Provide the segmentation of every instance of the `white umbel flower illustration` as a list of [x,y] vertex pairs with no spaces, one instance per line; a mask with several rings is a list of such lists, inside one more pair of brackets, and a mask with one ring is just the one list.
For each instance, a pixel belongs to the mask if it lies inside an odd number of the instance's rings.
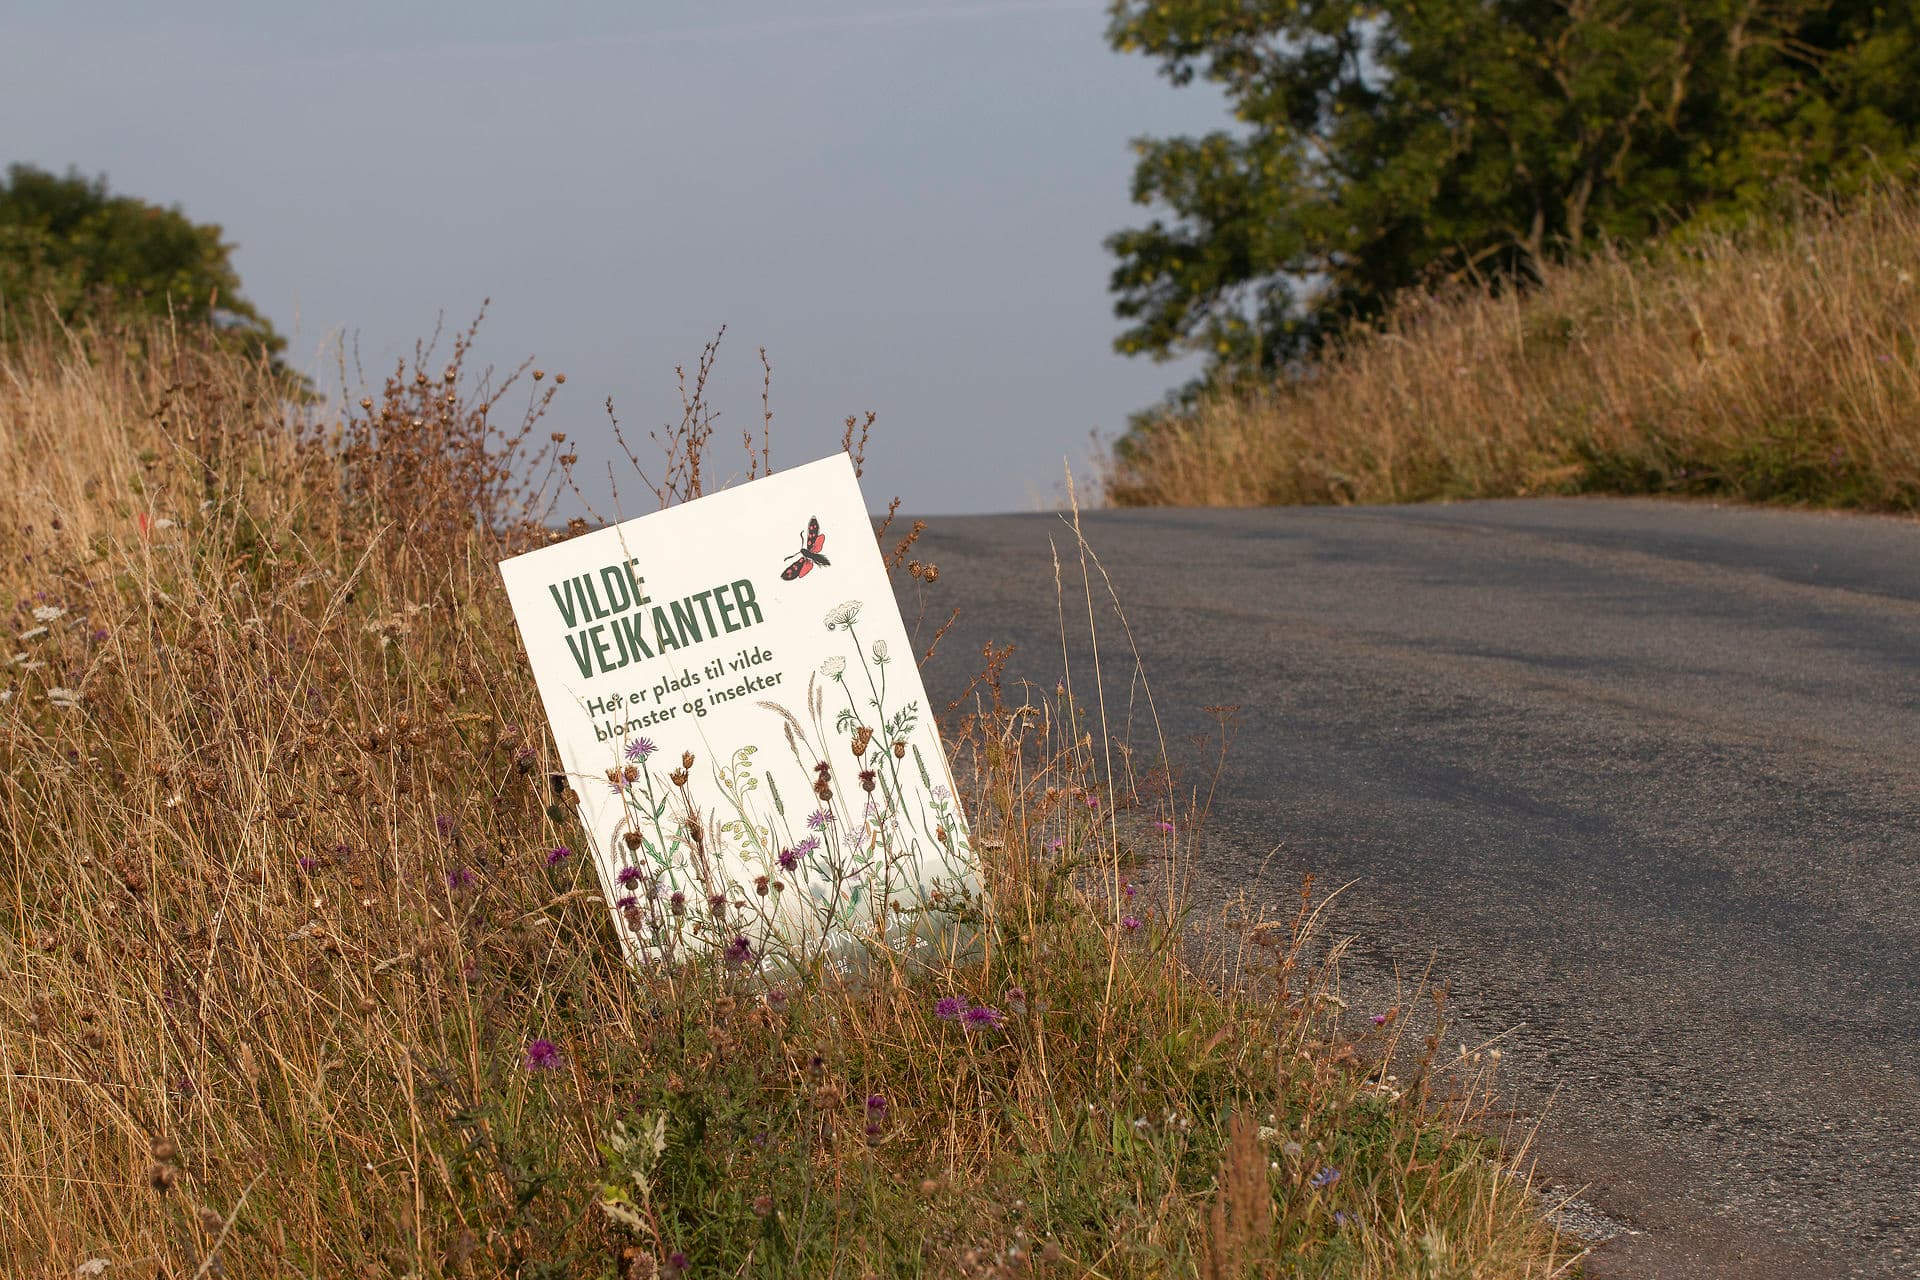
[[838,605],[828,611],[824,619],[826,627],[830,632],[842,626],[850,626],[858,619],[863,607],[862,601],[850,600]]

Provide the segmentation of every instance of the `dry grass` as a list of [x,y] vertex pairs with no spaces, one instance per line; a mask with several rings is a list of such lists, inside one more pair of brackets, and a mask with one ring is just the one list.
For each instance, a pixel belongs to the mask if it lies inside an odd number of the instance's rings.
[[[515,486],[565,443],[536,425],[552,380],[511,388],[529,407],[496,430],[504,398],[426,352],[344,421],[289,425],[266,372],[161,332],[27,343],[0,363],[0,574],[10,638],[0,679],[0,1274],[143,1276],[1101,1275],[1549,1276],[1570,1258],[1497,1146],[1465,1128],[1486,1113],[1486,1061],[1442,1060],[1430,1000],[1343,1020],[1328,963],[1310,963],[1312,899],[1240,934],[1243,987],[1211,991],[1183,960],[1180,873],[1191,820],[1165,770],[1109,772],[1098,719],[1069,697],[1010,699],[991,670],[973,712],[951,727],[986,863],[985,952],[949,971],[918,972],[877,951],[866,982],[747,973],[721,965],[626,968],[583,859],[546,856],[576,837],[573,814],[548,791],[550,748],[493,564],[538,538],[542,495]],[[1005,1025],[968,1031],[933,1015],[949,994],[998,1009]]]
[[1846,210],[1812,205],[1789,225],[1695,238],[1638,258],[1614,253],[1548,271],[1538,287],[1522,294],[1486,290],[1409,296],[1380,327],[1349,336],[1293,383],[1207,397],[1190,412],[1172,413],[1122,441],[1107,480],[1108,497],[1120,505],[1231,505],[1394,502],[1588,492],[1673,494],[1906,511],[1920,504],[1920,196],[1884,190]]

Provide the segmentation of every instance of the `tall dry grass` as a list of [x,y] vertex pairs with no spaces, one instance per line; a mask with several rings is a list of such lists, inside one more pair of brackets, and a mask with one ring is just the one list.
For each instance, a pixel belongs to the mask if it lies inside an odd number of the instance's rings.
[[1170,412],[1121,441],[1105,484],[1110,501],[1123,505],[1231,505],[1394,502],[1588,492],[1675,494],[1911,512],[1920,502],[1920,194],[1885,189],[1848,208],[1809,204],[1788,224],[1693,237],[1638,256],[1614,252],[1546,270],[1536,288],[1411,294],[1380,326],[1346,336],[1292,381],[1204,396],[1190,411]]
[[[543,448],[564,474],[567,441],[539,422],[556,379],[492,385],[427,350],[336,422],[311,405],[290,420],[271,375],[167,330],[29,342],[0,362],[0,581],[9,627],[0,708],[0,1274],[23,1277],[877,1275],[1553,1276],[1574,1256],[1543,1222],[1517,1159],[1468,1127],[1485,1116],[1487,1063],[1441,1054],[1440,1028],[1413,1001],[1343,1020],[1327,963],[1310,961],[1315,904],[1308,896],[1240,934],[1242,986],[1198,982],[1187,958],[1179,871],[1193,817],[1165,769],[1109,772],[1098,715],[1072,698],[1017,695],[990,663],[971,711],[948,726],[986,862],[981,954],[933,972],[877,950],[864,982],[709,964],[627,968],[583,858],[559,854],[577,835],[494,566],[500,555],[544,538]],[[695,393],[660,492],[685,492],[686,433],[705,422]],[[947,996],[986,1011],[970,1029],[938,1016]]]

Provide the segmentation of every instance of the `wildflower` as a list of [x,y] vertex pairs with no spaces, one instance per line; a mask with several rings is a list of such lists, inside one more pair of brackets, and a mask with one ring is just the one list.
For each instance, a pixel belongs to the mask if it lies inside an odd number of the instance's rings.
[[1016,985],[1007,987],[1003,997],[1009,1008],[1016,1016],[1025,1012],[1026,1006],[1026,995],[1022,987]]
[[866,1110],[871,1114],[884,1114],[888,1109],[889,1104],[884,1095],[876,1093],[868,1095],[865,1104]]
[[649,739],[642,737],[629,742],[625,749],[625,756],[631,762],[637,764],[643,764],[657,749],[656,745]]
[[530,1042],[526,1048],[523,1063],[526,1070],[533,1071],[545,1071],[557,1069],[561,1063],[560,1051],[550,1039],[539,1038]]
[[614,904],[617,909],[624,912],[630,908],[637,907],[638,899],[636,895],[626,894],[618,898]]
[[937,1001],[934,1007],[934,1013],[937,1018],[947,1021],[958,1021],[966,1015],[966,1003],[956,996],[948,996]]
[[303,873],[311,874],[320,866],[319,862],[316,858],[309,856],[301,856],[298,860],[298,866]]
[[1324,1167],[1309,1179],[1308,1183],[1310,1187],[1317,1189],[1327,1188],[1335,1184],[1341,1176],[1338,1169],[1330,1167]]
[[1289,1140],[1282,1145],[1281,1152],[1283,1156],[1290,1160],[1299,1160],[1303,1154],[1303,1149],[1300,1142]]
[[436,831],[443,838],[452,836],[457,831],[457,821],[452,815],[442,814],[436,817]]
[[1135,898],[1137,891],[1136,887],[1130,880],[1122,880],[1122,892],[1125,899],[1130,902]]
[[888,647],[885,639],[881,638],[873,641],[871,648],[872,655],[876,663],[885,664],[888,660]]
[[776,860],[781,869],[789,872],[795,869],[799,860],[796,850],[791,847],[783,847],[779,852]]
[[546,865],[551,868],[556,866],[572,855],[572,851],[568,846],[559,845],[549,849],[545,857]]
[[1142,923],[1136,916],[1128,915],[1122,918],[1120,922],[1123,928],[1131,932],[1139,929]]
[[1090,792],[1085,795],[1084,799],[1086,806],[1090,809],[1097,809],[1100,803],[1098,795]]
[[1385,1025],[1388,1020],[1387,1014],[1381,1013],[1377,1013],[1372,1016],[1371,1020],[1376,1027]]
[[694,753],[689,750],[683,752],[681,759],[682,768],[689,770],[693,767],[695,759]]
[[862,602],[855,600],[848,600],[828,611],[824,619],[826,627],[830,632],[843,626],[850,627],[858,618],[863,608]]
[[674,1250],[669,1255],[663,1267],[665,1274],[672,1276],[684,1275],[690,1268],[690,1262],[686,1254],[679,1250]]
[[738,965],[744,965],[752,961],[753,955],[751,944],[745,936],[737,936],[725,950],[725,959],[729,964]]
[[447,881],[449,888],[456,891],[467,887],[474,883],[476,876],[469,868],[457,868],[448,874]]
[[[908,749],[907,744],[904,740],[896,739],[892,745],[893,753],[896,759],[903,759]],[[937,795],[938,788],[936,790],[936,799]]]
[[672,770],[669,776],[670,780],[675,787],[685,787],[689,778],[689,772],[684,769]]
[[754,885],[757,896],[767,896],[769,889],[770,877],[764,873],[755,877]]
[[1175,829],[1174,824],[1168,821],[1160,820],[1154,823],[1155,828],[1161,833],[1170,835],[1174,833]]
[[[32,615],[37,622],[48,623],[57,620],[65,615],[66,609],[62,607],[50,605],[36,606],[32,611]],[[859,608],[855,605],[856,616]]]
[[625,889],[632,890],[637,888],[642,878],[643,873],[639,867],[631,865],[621,867],[617,874],[617,880]]
[[865,792],[872,793],[875,789],[877,778],[877,771],[870,769],[860,771],[858,776],[862,788]]
[[821,665],[820,670],[822,674],[837,682],[843,680],[846,666],[846,659],[839,655],[834,655],[827,658]]
[[817,835],[809,835],[792,847],[797,858],[804,859],[820,848],[820,840]]
[[824,832],[834,821],[832,813],[825,809],[817,809],[808,818],[806,824],[811,831],[818,832]]
[[669,909],[674,916],[684,916],[686,911],[686,894],[681,891],[676,891],[671,894],[669,901]]
[[857,757],[863,757],[872,739],[873,731],[870,727],[862,725],[857,727],[852,736],[852,752]]
[[1065,840],[1061,837],[1056,837],[1046,843],[1046,849],[1050,852],[1059,852],[1062,848]]
[[1004,1015],[999,1011],[989,1006],[979,1005],[968,1009],[963,1016],[964,1024],[968,1030],[1000,1029],[1004,1023]]

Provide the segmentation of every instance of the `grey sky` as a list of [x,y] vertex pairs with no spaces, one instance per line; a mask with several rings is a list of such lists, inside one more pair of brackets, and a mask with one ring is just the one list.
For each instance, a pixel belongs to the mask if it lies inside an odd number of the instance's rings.
[[1168,87],[1145,61],[1109,52],[1098,0],[821,0],[737,3],[276,3],[182,0],[161,4],[0,2],[0,113],[8,122],[3,159],[106,174],[114,187],[224,224],[249,294],[295,341],[295,360],[324,374],[318,354],[331,332],[355,335],[370,375],[432,329],[437,313],[462,323],[491,296],[482,354],[497,365],[531,354],[568,376],[556,422],[581,439],[582,473],[604,490],[604,399],[642,429],[678,417],[672,374],[725,322],[717,399],[731,428],[758,424],[759,345],[774,361],[775,465],[798,463],[831,449],[847,412],[880,412],[867,479],[870,500],[900,494],[912,510],[1027,508],[1056,494],[1063,456],[1085,474],[1090,429],[1112,432],[1190,371],[1115,356],[1103,235],[1142,216],[1127,200],[1132,136],[1209,128],[1225,121],[1217,96]]

